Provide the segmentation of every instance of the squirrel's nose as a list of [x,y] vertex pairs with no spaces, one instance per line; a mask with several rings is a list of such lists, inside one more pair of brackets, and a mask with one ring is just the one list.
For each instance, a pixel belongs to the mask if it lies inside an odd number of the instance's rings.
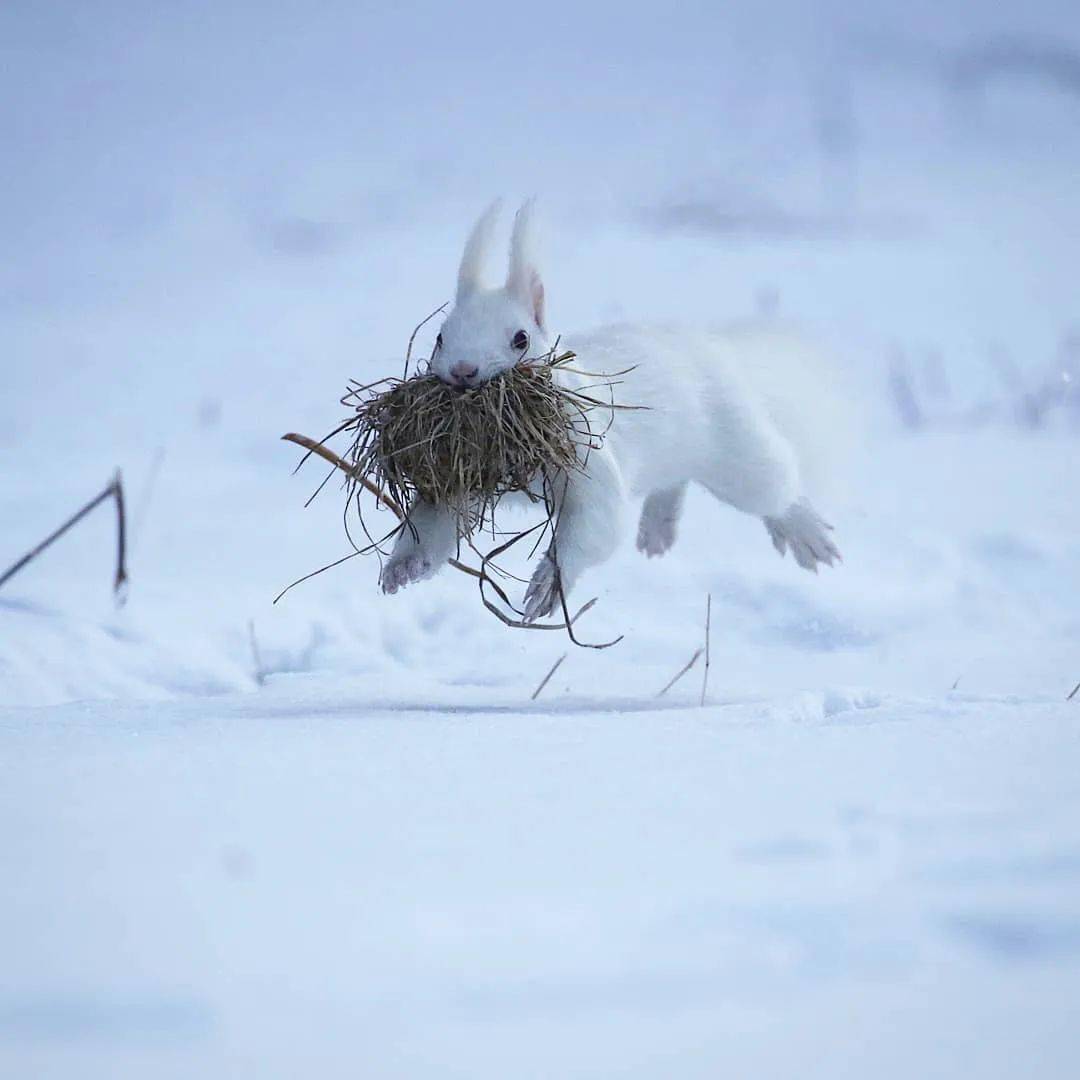
[[478,375],[479,370],[478,366],[460,362],[455,364],[449,369],[449,373],[452,378],[460,382],[466,382],[474,378]]

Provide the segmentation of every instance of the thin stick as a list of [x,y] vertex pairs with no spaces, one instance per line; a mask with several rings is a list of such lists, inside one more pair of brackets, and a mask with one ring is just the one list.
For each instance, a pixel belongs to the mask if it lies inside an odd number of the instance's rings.
[[1080,690],[1080,683],[1079,681],[1068,696],[1067,695],[1066,701],[1071,701],[1077,694]]
[[126,524],[125,503],[122,483],[121,472],[117,469],[111,486],[115,501],[117,516],[117,568],[114,577],[113,590],[120,604],[124,602],[125,596],[123,591],[127,581],[126,558]]
[[707,607],[705,633],[705,662],[700,704],[703,708],[705,704],[708,682],[710,666],[710,641],[711,619],[711,592],[707,596]]
[[530,700],[536,700],[560,666],[565,660],[568,654],[564,654],[559,657],[532,694]]
[[100,504],[110,498],[115,500],[117,515],[117,560],[113,586],[114,592],[122,604],[122,590],[127,580],[126,563],[126,522],[121,474],[118,470],[113,479],[106,488],[68,519],[62,525],[3,573],[0,577],[0,588],[4,584]]
[[662,696],[691,669],[701,656],[704,650],[699,647],[694,653],[690,660],[686,664],[669,682],[657,695],[657,697]]
[[[561,624],[554,624],[561,629],[566,629],[568,637],[577,646],[591,649],[604,650],[620,643],[625,638],[622,634],[607,643],[590,643],[581,641],[574,635],[573,626],[581,612],[573,617],[570,616],[566,600],[566,596],[559,577],[558,564],[556,558],[556,583],[557,595],[563,614],[565,622]],[[525,623],[526,626],[535,626],[535,623]],[[552,549],[554,555],[554,537]],[[595,603],[595,597],[589,604]]]
[[509,627],[518,629],[535,630],[565,630],[574,625],[580,617],[594,606],[598,598],[593,598],[583,605],[567,623],[549,623],[527,622],[511,618],[497,608],[492,602],[482,595],[482,601],[487,609]]

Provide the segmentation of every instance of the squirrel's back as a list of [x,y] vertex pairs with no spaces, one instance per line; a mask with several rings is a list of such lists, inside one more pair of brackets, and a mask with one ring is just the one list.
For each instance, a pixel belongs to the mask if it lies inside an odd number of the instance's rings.
[[[797,329],[771,322],[741,323],[717,330],[694,330],[671,325],[612,324],[567,339],[563,344],[578,354],[573,366],[591,373],[610,375],[616,384],[611,392],[616,404],[641,407],[641,411],[617,412],[609,437],[627,465],[632,486],[646,491],[656,484],[659,470],[677,468],[682,460],[692,467],[698,454],[716,451],[711,429],[734,409],[763,414],[795,450],[808,495],[819,495],[831,491],[850,442],[851,412],[840,375],[827,356]],[[569,378],[587,387],[595,380],[570,374]]]

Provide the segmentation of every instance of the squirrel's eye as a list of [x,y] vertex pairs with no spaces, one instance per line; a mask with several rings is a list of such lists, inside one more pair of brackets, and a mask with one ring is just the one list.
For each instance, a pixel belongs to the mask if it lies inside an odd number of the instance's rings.
[[522,351],[527,350],[529,343],[529,338],[527,334],[524,330],[519,330],[514,336],[512,340],[512,347],[517,350]]

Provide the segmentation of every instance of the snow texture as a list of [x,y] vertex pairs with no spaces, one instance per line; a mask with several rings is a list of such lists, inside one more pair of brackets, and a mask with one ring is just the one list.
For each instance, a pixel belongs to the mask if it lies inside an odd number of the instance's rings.
[[[130,592],[122,609],[110,598],[113,518],[104,507],[0,590],[0,1077],[327,1077],[1075,1077],[1080,1056],[1080,698],[1064,699],[1080,677],[1080,447],[1068,357],[1076,339],[1077,97],[1067,77],[1080,32],[1074,5],[829,4],[661,16],[619,5],[473,10],[302,5],[6,5],[0,13],[0,90],[21,106],[5,121],[4,264],[0,268],[0,567],[16,559],[123,468],[130,510]],[[452,293],[461,243],[476,213],[496,193],[540,195],[548,319],[556,334],[627,318],[718,325],[760,317],[801,326],[842,364],[866,428],[835,491],[814,499],[845,561],[811,576],[775,551],[766,528],[690,487],[673,544],[662,506],[638,546],[636,504],[614,558],[582,579],[575,599],[600,598],[579,626],[585,640],[625,639],[609,651],[575,650],[561,634],[507,629],[481,609],[473,581],[451,571],[384,597],[374,559],[353,559],[270,602],[288,582],[347,553],[336,484],[302,508],[323,475],[277,436],[330,430],[345,381],[397,371],[412,326]],[[656,694],[702,643],[706,596],[712,607],[709,700],[700,708],[701,662],[661,699]],[[529,696],[562,653],[569,654],[537,701]]]

